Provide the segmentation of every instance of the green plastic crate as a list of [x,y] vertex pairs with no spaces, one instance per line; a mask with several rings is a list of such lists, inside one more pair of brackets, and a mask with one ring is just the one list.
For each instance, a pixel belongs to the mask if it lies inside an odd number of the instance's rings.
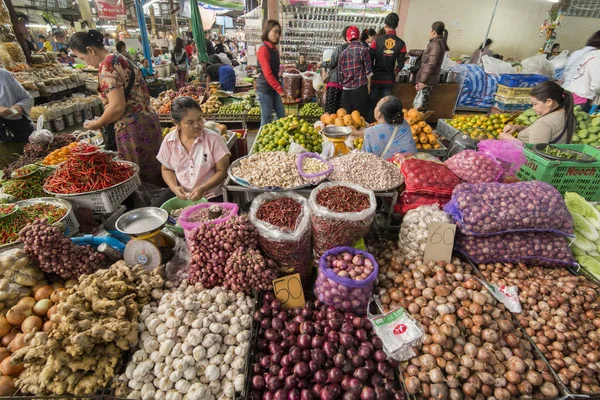
[[577,192],[589,201],[600,201],[600,150],[588,145],[582,144],[574,144],[568,145],[560,144],[556,144],[552,146],[560,148],[574,150],[594,157],[599,161],[588,163],[583,163],[575,161],[557,161],[547,159],[537,154],[532,149],[533,145],[526,145],[524,149],[527,161],[521,168],[517,174],[518,178],[523,181],[537,180],[546,182],[552,185],[562,194],[566,192]]

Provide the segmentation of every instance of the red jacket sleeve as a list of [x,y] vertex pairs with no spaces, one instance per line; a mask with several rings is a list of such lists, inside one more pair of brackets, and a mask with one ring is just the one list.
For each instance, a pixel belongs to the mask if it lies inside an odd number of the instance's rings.
[[269,51],[265,46],[261,46],[258,51],[257,56],[262,72],[270,86],[279,94],[283,93],[283,90],[278,80],[271,69],[270,62],[270,56]]

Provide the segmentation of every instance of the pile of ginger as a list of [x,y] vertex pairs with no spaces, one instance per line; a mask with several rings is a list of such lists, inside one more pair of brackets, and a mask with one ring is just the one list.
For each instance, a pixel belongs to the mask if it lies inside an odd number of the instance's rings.
[[90,395],[105,387],[115,374],[115,369],[124,352],[136,345],[138,340],[138,316],[143,305],[149,303],[152,290],[162,288],[164,280],[156,273],[151,273],[140,266],[130,267],[123,261],[119,261],[107,269],[99,270],[92,274],[81,276],[77,285],[62,294],[56,314],[52,316],[53,328],[48,332],[32,332],[25,336],[26,345],[11,356],[11,364],[16,365],[24,363],[25,369],[16,381],[16,385],[21,391],[35,395]]

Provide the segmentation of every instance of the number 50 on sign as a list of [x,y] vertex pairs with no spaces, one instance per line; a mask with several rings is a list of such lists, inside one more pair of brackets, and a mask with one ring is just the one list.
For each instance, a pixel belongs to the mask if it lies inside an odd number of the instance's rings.
[[305,303],[305,299],[300,276],[297,272],[296,274],[290,275],[273,280],[272,282],[276,298],[281,302],[283,308],[292,308],[300,306],[301,308]]

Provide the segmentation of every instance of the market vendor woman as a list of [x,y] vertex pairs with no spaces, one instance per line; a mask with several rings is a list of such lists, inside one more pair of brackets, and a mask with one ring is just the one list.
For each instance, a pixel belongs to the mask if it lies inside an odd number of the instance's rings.
[[160,185],[160,165],[156,157],[162,138],[158,116],[151,106],[148,88],[140,70],[128,59],[117,53],[110,54],[103,45],[104,35],[95,29],[87,32],[78,32],[73,35],[70,41],[70,46],[77,57],[82,59],[88,64],[98,68],[99,93],[105,106],[104,114],[97,120],[85,123],[84,127],[91,130],[104,128],[105,141],[109,149],[116,149],[122,159],[136,163],[140,170],[140,177],[142,181]]
[[396,96],[388,96],[381,99],[376,106],[374,113],[377,125],[366,129],[364,137],[363,150],[385,159],[391,158],[395,153],[417,153],[416,145],[413,139],[410,125],[405,121],[401,102]]
[[171,115],[176,128],[167,135],[162,143],[157,158],[162,165],[162,177],[172,191],[153,203],[156,204],[161,203],[175,196],[181,199],[198,200],[202,198],[215,202],[221,202],[223,198],[221,186],[227,175],[230,153],[223,139],[217,134],[204,129],[204,121],[199,104],[192,97],[179,97],[174,100],[171,107]]
[[500,139],[515,139],[513,133],[518,132],[517,139],[526,144],[536,144],[540,143],[553,144],[567,144],[571,143],[576,121],[573,111],[574,105],[573,97],[571,93],[565,90],[558,84],[552,81],[546,81],[539,84],[531,90],[530,94],[533,109],[539,117],[531,126],[527,127],[516,125],[506,125],[503,132],[497,137]]

